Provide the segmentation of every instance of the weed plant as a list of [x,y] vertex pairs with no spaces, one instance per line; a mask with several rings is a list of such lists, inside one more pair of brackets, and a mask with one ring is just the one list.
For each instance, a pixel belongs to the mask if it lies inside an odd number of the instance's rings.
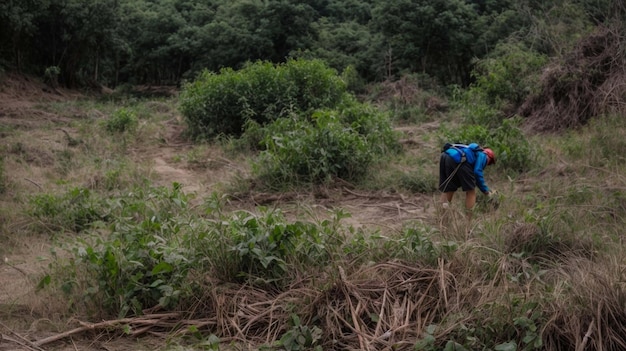
[[138,118],[134,112],[126,108],[121,108],[114,113],[111,117],[104,122],[104,127],[108,132],[112,133],[116,133],[131,132],[135,130],[138,124]]

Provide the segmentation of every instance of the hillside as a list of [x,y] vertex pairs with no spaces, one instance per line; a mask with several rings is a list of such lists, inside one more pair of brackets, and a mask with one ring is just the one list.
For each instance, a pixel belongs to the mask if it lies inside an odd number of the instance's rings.
[[[10,74],[0,82],[0,122],[2,126],[5,190],[0,202],[2,210],[2,241],[6,243],[0,252],[4,261],[0,268],[0,281],[9,282],[0,288],[0,302],[4,323],[2,332],[11,343],[3,344],[0,349],[13,350],[26,339],[38,340],[73,327],[72,318],[58,315],[57,306],[41,298],[35,289],[51,261],[50,251],[69,238],[63,233],[55,234],[51,227],[42,231],[28,214],[28,200],[39,195],[58,192],[70,186],[83,186],[96,191],[104,180],[104,173],[90,164],[89,157],[121,158],[127,156],[132,167],[128,172],[139,172],[153,181],[153,185],[168,187],[175,182],[182,184],[182,191],[192,195],[194,204],[199,205],[217,191],[224,191],[230,184],[247,175],[249,168],[245,159],[228,155],[218,146],[195,145],[183,137],[184,123],[169,99],[144,102],[151,116],[139,132],[138,140],[128,147],[128,155],[119,155],[111,142],[85,132],[85,124],[97,125],[109,116],[116,105],[127,105],[126,101],[111,104],[97,102],[98,96],[65,89],[51,89],[36,79]],[[397,192],[391,189],[375,191],[357,189],[351,184],[345,183],[329,188],[320,188],[311,192],[294,191],[282,193],[257,192],[248,190],[231,192],[227,209],[255,211],[258,206],[279,208],[290,218],[325,218],[334,210],[342,209],[352,215],[342,222],[355,228],[379,229],[384,236],[398,232],[407,221],[436,221],[434,209],[435,196]],[[71,341],[82,350],[102,349],[129,350],[154,342],[149,339],[138,344],[104,335],[95,342],[87,335],[79,335]],[[419,140],[421,131],[431,130],[437,127],[431,124],[419,127],[402,127],[408,152],[418,152],[424,143]],[[69,344],[63,343],[52,349],[61,350],[69,349]],[[38,349],[28,343],[22,349]],[[69,169],[61,170],[69,160]]]
[[[61,89],[53,91],[33,78],[7,76],[0,84],[0,113],[2,149],[2,192],[0,196],[0,237],[2,241],[0,275],[1,350],[149,350],[214,349],[256,349],[283,340],[295,348],[295,336],[304,336],[307,348],[394,350],[457,348],[473,349],[618,350],[626,343],[624,335],[623,230],[626,211],[623,157],[613,153],[615,145],[623,145],[624,121],[619,114],[590,120],[588,125],[559,134],[527,134],[533,146],[533,163],[523,172],[516,174],[498,166],[487,171],[489,185],[500,193],[498,203],[481,198],[472,223],[465,222],[462,196],[456,196],[452,211],[445,213],[437,209],[438,192],[426,190],[412,191],[399,186],[402,182],[427,183],[437,178],[440,124],[456,125],[455,111],[435,114],[426,121],[402,121],[395,128],[402,133],[403,153],[377,169],[369,184],[336,183],[305,189],[295,188],[279,192],[256,189],[251,174],[250,153],[234,151],[232,143],[192,143],[186,138],[184,121],[177,110],[176,97],[141,99],[123,95],[96,95]],[[138,312],[121,296],[152,288],[136,278],[148,275],[161,292],[178,284],[194,288],[177,290],[182,299],[163,300]],[[112,134],[105,128],[121,111],[137,113],[139,123],[131,133]],[[251,242],[266,250],[247,266],[237,266],[236,257],[249,258]],[[243,281],[236,267],[260,268],[257,274],[268,280]],[[147,270],[136,263],[147,257],[162,262]],[[223,240],[226,236],[247,235],[239,245]],[[120,295],[106,296],[106,286],[113,286]],[[279,235],[294,235],[295,248]],[[282,244],[266,246],[268,237]]]

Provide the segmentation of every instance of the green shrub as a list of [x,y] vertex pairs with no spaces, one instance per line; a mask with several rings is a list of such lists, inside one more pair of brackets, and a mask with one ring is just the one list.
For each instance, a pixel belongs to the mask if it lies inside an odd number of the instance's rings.
[[[75,296],[99,313],[106,316],[115,315],[119,317],[140,314],[145,309],[157,306],[168,310],[196,301],[204,293],[194,289],[203,284],[192,273],[215,278],[227,282],[279,287],[287,286],[308,273],[312,275],[332,262],[340,252],[340,245],[346,240],[339,222],[346,215],[338,210],[331,219],[319,222],[287,221],[281,211],[261,208],[258,214],[242,211],[226,215],[221,212],[221,205],[215,193],[207,203],[206,217],[200,217],[189,208],[190,197],[182,192],[180,184],[174,183],[172,188],[140,188],[121,196],[109,200],[105,205],[110,216],[109,232],[102,236],[103,226],[78,238],[71,249],[73,256],[67,263],[60,262],[57,273],[45,276],[40,283],[40,289],[53,284],[66,293]],[[47,196],[38,209],[52,213],[60,212],[58,202]]]
[[353,97],[346,97],[336,108],[336,113],[343,124],[351,128],[360,135],[364,136],[375,155],[384,155],[392,153],[396,153],[401,150],[401,146],[398,142],[399,134],[393,130],[393,127],[388,114],[382,112],[370,104],[357,102]]
[[187,122],[190,134],[198,138],[209,138],[222,134],[240,136],[243,132],[245,123],[249,118],[262,125],[279,118],[286,117],[295,112],[309,112],[315,109],[335,106],[343,99],[346,92],[346,86],[335,70],[328,68],[322,61],[312,60],[290,60],[283,64],[276,65],[266,62],[251,63],[238,71],[229,68],[223,69],[218,73],[205,71],[195,81],[185,85],[180,96],[180,109]]
[[45,69],[44,74],[44,82],[54,88],[58,87],[58,78],[61,72],[61,71],[60,67],[56,66],[50,66]]
[[313,113],[310,118],[295,116],[278,120],[264,127],[261,133],[257,128],[252,129],[256,135],[263,135],[263,151],[254,165],[254,174],[272,188],[305,183],[322,184],[337,178],[349,181],[359,181],[366,173],[372,163],[382,160],[382,156],[399,152],[398,134],[394,131],[387,116],[370,105],[359,103],[351,98],[347,98],[334,110],[319,110]]
[[54,230],[62,229],[76,232],[80,232],[88,228],[94,223],[100,221],[107,221],[108,215],[103,200],[85,188],[74,188],[62,195],[43,194],[34,196],[30,200],[30,215],[37,219],[45,227]]
[[323,349],[321,345],[317,345],[322,338],[323,333],[321,329],[315,326],[311,327],[301,324],[300,319],[297,315],[292,314],[290,320],[291,327],[280,339],[275,346],[278,346],[287,351],[309,350],[316,351],[322,351]]
[[255,174],[269,185],[280,186],[288,184],[309,183],[319,184],[331,181],[335,177],[341,178],[348,181],[356,180],[363,176],[374,159],[375,155],[366,138],[353,129],[344,125],[333,111],[324,111],[314,114],[314,121],[291,119],[285,119],[277,121],[271,125],[272,133],[265,139],[266,149],[260,156],[254,167]]
[[476,81],[469,90],[469,96],[473,98],[479,97],[483,101],[491,105],[500,106],[509,103],[518,104],[522,102],[526,96],[537,91],[538,87],[538,79],[542,68],[547,62],[547,57],[526,47],[521,43],[500,43],[490,56],[478,62],[473,73]]
[[327,221],[320,224],[303,221],[288,222],[280,210],[269,210],[265,208],[260,208],[260,214],[256,215],[243,211],[235,213],[228,219],[223,235],[230,238],[233,244],[230,249],[239,259],[237,267],[238,277],[235,279],[264,285],[268,284],[282,286],[287,286],[292,282],[291,278],[307,272],[311,273],[326,265],[331,260],[330,244],[337,244],[342,241],[337,239],[341,234],[333,224],[338,222]]
[[104,126],[107,131],[111,133],[116,133],[131,132],[136,129],[138,123],[138,119],[135,112],[125,108],[121,108],[116,110],[111,117],[104,121]]
[[171,189],[163,188],[137,189],[117,198],[110,199],[107,204],[107,210],[111,213],[110,232],[106,237],[97,232],[77,239],[77,243],[72,249],[75,259],[70,261],[69,266],[61,268],[64,272],[81,271],[85,273],[75,276],[65,277],[66,281],[61,283],[66,294],[74,292],[75,286],[79,286],[84,299],[95,302],[105,315],[115,315],[123,317],[129,314],[140,314],[143,309],[158,305],[164,308],[174,308],[186,290],[184,283],[188,271],[193,263],[200,268],[193,250],[200,234],[207,231],[203,224],[187,218],[189,197],[180,191],[181,185],[175,183]]

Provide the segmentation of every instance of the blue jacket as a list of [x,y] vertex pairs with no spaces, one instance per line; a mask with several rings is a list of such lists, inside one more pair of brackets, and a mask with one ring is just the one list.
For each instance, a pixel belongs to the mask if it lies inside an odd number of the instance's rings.
[[[485,181],[483,171],[487,165],[488,159],[486,154],[482,151],[473,151],[474,147],[478,147],[478,145],[473,143],[465,147],[458,147],[465,153],[466,157],[466,161],[469,165],[473,166],[473,170],[475,175],[476,184],[480,190],[484,193],[488,193],[490,190]],[[453,158],[457,163],[460,162],[461,157],[461,153],[455,148],[448,148],[445,152]]]

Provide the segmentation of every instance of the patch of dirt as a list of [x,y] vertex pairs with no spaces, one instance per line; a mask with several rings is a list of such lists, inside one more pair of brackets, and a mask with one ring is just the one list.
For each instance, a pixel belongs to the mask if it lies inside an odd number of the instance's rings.
[[48,112],[41,108],[40,103],[59,102],[80,98],[81,94],[63,89],[53,89],[38,80],[24,76],[10,73],[5,76],[0,78],[0,125],[19,127],[29,129],[39,128],[44,122],[53,123],[67,123],[71,121],[70,119]]

